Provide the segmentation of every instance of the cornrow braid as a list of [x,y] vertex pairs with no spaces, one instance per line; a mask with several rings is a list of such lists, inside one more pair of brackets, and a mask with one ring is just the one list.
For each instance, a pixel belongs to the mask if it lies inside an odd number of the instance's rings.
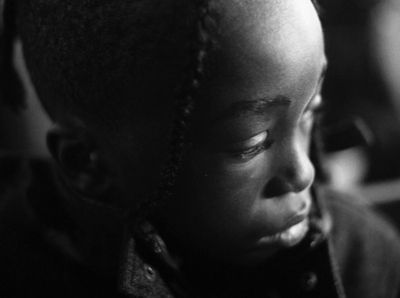
[[16,11],[15,0],[0,0],[0,102],[14,110],[17,111],[24,107],[24,90],[21,82],[14,65],[13,60],[14,43],[16,38],[16,20],[15,22]]
[[155,209],[160,202],[164,202],[170,199],[173,195],[177,177],[181,166],[185,148],[188,144],[187,137],[191,122],[192,115],[195,105],[195,97],[204,75],[205,62],[211,42],[210,34],[207,29],[207,20],[210,16],[209,0],[196,0],[197,16],[197,20],[194,34],[195,38],[190,42],[188,48],[191,54],[190,62],[185,70],[186,75],[182,83],[176,92],[175,113],[171,136],[169,155],[168,159],[161,172],[161,183],[156,193],[154,198],[145,201],[143,206],[139,207],[139,216],[142,218]]

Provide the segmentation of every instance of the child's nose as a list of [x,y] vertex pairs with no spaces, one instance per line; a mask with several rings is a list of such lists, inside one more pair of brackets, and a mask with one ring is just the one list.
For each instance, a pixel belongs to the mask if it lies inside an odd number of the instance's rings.
[[293,146],[289,149],[288,147],[280,152],[275,160],[276,171],[272,178],[267,183],[265,187],[264,196],[269,197],[278,196],[290,192],[298,193],[310,187],[314,180],[315,174],[315,169],[310,159],[308,152],[308,148],[302,148],[302,146]]

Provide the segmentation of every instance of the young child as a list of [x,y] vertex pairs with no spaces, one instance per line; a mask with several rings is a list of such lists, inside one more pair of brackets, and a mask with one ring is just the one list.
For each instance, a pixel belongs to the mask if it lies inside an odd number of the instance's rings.
[[151,0],[147,1],[131,0],[14,0],[9,6],[15,14],[17,32],[22,41],[27,66],[37,93],[55,125],[48,135],[48,145],[57,166],[56,174],[42,162],[32,162],[30,186],[7,189],[14,198],[2,207],[0,258],[2,297],[233,297],[398,297],[400,276],[400,251],[397,236],[385,222],[364,208],[354,205],[349,197],[329,191],[316,182],[315,140],[312,136],[316,113],[321,104],[321,89],[326,66],[322,31],[314,5],[310,0]]

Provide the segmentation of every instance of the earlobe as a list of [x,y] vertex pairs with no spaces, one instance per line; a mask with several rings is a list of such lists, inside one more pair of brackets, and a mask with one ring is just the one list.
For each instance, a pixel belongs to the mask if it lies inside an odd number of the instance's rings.
[[57,164],[62,176],[69,187],[75,192],[77,192],[89,199],[97,199],[103,196],[111,187],[110,178],[106,166],[102,163],[98,149],[93,141],[88,134],[84,133],[80,130],[65,128],[57,126],[47,133],[47,143],[49,150]]

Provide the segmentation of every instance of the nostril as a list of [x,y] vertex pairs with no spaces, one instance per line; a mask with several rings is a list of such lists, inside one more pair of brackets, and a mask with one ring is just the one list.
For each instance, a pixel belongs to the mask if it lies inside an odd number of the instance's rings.
[[268,181],[264,187],[263,194],[263,198],[270,198],[280,196],[290,192],[297,193],[302,191],[310,187],[314,180],[315,172],[314,166],[308,158],[301,161],[303,162],[292,163],[286,167],[282,167],[280,172],[274,177]]
[[288,187],[283,180],[277,177],[268,181],[264,188],[263,197],[266,198],[271,198],[275,197],[280,196],[290,191]]

